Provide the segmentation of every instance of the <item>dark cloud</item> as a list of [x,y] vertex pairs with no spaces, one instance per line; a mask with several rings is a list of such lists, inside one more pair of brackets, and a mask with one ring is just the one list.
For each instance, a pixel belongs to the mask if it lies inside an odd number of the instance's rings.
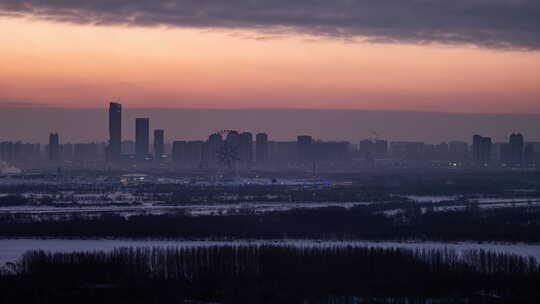
[[392,43],[424,43],[471,44],[483,47],[540,50],[540,0],[534,0],[48,0],[0,0],[0,14],[24,14],[61,22],[104,25],[193,27],[197,28],[246,29],[274,33],[305,33],[321,36]]

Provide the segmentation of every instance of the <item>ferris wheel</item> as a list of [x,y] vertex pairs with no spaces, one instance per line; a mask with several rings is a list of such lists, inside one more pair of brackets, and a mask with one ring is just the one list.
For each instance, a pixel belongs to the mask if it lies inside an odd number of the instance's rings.
[[[227,140],[224,140],[221,144],[215,151],[218,161],[222,164],[228,166],[226,167],[232,170],[236,162],[240,160],[239,155],[238,146],[230,144]],[[213,134],[220,135],[220,137],[225,137],[225,139],[232,133],[238,134],[238,132],[234,130],[222,130]]]

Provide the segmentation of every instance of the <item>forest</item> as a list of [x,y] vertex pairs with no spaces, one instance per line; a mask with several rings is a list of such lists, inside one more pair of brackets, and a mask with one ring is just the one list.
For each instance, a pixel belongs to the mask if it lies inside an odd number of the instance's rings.
[[0,276],[3,291],[0,295],[0,303],[70,303],[76,298],[78,303],[337,303],[408,303],[537,303],[540,298],[540,269],[535,259],[481,250],[469,250],[459,254],[449,249],[426,249],[418,250],[391,248],[353,247],[300,248],[296,247],[243,245],[186,248],[176,247],[117,248],[111,251],[56,253],[29,251],[17,263],[5,268]]
[[[397,203],[356,206],[351,208],[331,207],[312,209],[295,209],[287,211],[276,211],[257,214],[246,210],[242,213],[223,216],[206,215],[192,216],[180,212],[157,215],[134,215],[129,217],[113,214],[105,214],[98,217],[89,217],[73,215],[65,218],[43,218],[37,219],[19,214],[0,214],[0,237],[95,238],[143,238],[166,239],[268,239],[295,238],[328,239],[403,240],[468,241],[540,242],[540,207],[534,206],[482,209],[475,205],[459,210],[435,211],[429,208],[420,208],[415,204]],[[398,207],[401,211],[393,215],[384,212]]]

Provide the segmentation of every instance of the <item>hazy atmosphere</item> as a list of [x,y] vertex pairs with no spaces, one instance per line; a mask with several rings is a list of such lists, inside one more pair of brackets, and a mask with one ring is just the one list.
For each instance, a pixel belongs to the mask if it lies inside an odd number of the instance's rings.
[[[135,117],[149,117],[151,129],[167,129],[166,140],[206,139],[210,134],[221,130],[234,129],[249,131],[254,133],[267,132],[272,140],[296,141],[296,136],[308,134],[323,140],[346,140],[355,143],[362,139],[371,137],[375,131],[380,137],[390,140],[398,141],[402,140],[423,141],[436,144],[445,141],[456,140],[471,141],[471,134],[490,134],[495,141],[506,141],[509,134],[517,131],[524,132],[528,141],[540,141],[540,115],[530,114],[521,115],[503,114],[459,114],[415,112],[341,110],[262,109],[226,110],[132,108],[125,107],[122,121],[123,137],[134,141]],[[4,107],[0,113],[0,138],[8,140],[21,140],[46,143],[50,132],[61,132],[62,142],[86,141],[106,141],[108,137],[107,109],[76,109],[29,107]]]
[[0,0],[0,303],[111,304],[471,304],[540,304],[540,54],[540,0]]

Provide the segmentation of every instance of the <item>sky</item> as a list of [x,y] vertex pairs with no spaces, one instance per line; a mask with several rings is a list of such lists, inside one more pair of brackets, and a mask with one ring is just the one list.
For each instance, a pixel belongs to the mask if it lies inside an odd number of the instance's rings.
[[105,108],[112,99],[132,108],[216,108],[220,109],[265,108],[393,110],[467,113],[540,113],[540,2],[536,0],[335,0],[227,0],[157,0],[151,1],[113,0],[0,0],[0,107],[32,107]]

